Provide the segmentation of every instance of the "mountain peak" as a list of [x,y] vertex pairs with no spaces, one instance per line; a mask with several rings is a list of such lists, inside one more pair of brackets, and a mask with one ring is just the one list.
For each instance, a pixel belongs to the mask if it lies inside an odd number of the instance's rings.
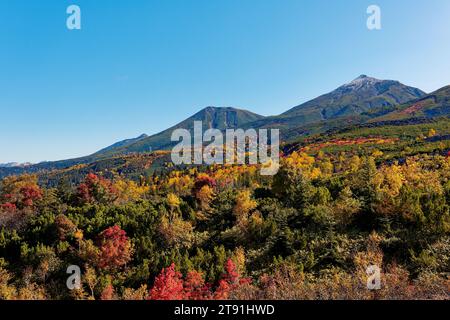
[[291,109],[282,115],[295,116],[301,118],[304,123],[311,123],[341,117],[345,117],[358,115],[371,109],[382,107],[390,107],[404,103],[422,97],[425,93],[416,88],[406,86],[397,81],[391,80],[381,80],[363,74],[352,81],[339,87],[335,90]]
[[[240,127],[239,126],[245,123],[253,121],[258,120],[265,117],[249,111],[232,107],[220,107],[208,106],[197,113],[191,117],[185,120],[185,121],[189,127],[192,124],[194,120],[199,121],[203,121],[210,128],[223,129]],[[180,123],[184,125],[186,123]]]
[[361,75],[354,80],[356,80],[369,78],[367,75],[363,74]]
[[344,86],[345,87],[352,86],[371,85],[378,83],[383,82],[383,80],[375,79],[377,78],[370,77],[364,74],[356,78],[352,81]]
[[208,106],[200,110],[200,112],[204,111],[217,112],[234,111],[239,111],[241,110],[233,107],[222,107],[212,106]]

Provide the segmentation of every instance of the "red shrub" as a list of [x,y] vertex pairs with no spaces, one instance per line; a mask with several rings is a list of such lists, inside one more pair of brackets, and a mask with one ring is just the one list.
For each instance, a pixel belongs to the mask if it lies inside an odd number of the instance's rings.
[[78,199],[82,204],[87,203],[97,202],[104,203],[110,203],[114,201],[117,197],[117,192],[114,187],[111,181],[104,178],[98,176],[90,172],[86,177],[83,183],[80,184],[77,189],[77,195]]
[[4,211],[9,212],[15,212],[17,208],[15,204],[8,202],[4,204],[2,204],[0,205],[0,209],[1,207]]
[[241,278],[234,262],[229,258],[225,264],[225,272],[222,276],[220,282],[219,280],[219,285],[215,292],[214,298],[220,300],[225,300],[229,298],[229,294],[234,290],[238,289],[242,285],[250,284],[251,280],[247,278]]
[[206,284],[205,283],[202,273],[194,270],[189,272],[186,278],[184,285],[184,289],[185,299],[192,300],[208,300],[211,296],[210,285]]
[[120,267],[126,264],[131,258],[132,251],[131,247],[131,243],[127,236],[125,231],[120,228],[120,227],[116,225],[103,231],[100,235],[100,251],[98,265],[101,268],[107,268],[111,269]]
[[163,268],[160,274],[156,277],[153,288],[150,290],[148,299],[153,300],[182,300],[185,298],[183,281],[181,273],[175,271],[175,265],[173,262],[172,265],[165,269]]

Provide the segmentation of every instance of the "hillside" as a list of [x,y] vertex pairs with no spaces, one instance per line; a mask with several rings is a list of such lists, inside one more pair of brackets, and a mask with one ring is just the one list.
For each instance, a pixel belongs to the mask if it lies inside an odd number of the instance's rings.
[[[112,298],[126,300],[163,299],[206,300],[217,299],[250,300],[293,299],[374,299],[374,293],[366,288],[367,266],[375,263],[383,268],[383,285],[376,293],[376,299],[449,299],[450,205],[450,119],[445,118],[417,124],[397,121],[383,124],[368,124],[304,138],[284,153],[278,173],[273,176],[261,176],[256,165],[173,167],[164,159],[168,152],[160,152],[126,155],[33,176],[10,177],[0,182],[0,276],[0,299],[77,299],[103,299],[112,292]],[[81,267],[86,279],[78,291],[67,290],[67,266],[75,263]],[[160,290],[170,286],[171,290]]]
[[384,121],[389,120],[397,120],[413,118],[429,118],[445,116],[450,116],[450,86],[446,86],[430,94],[424,96],[411,102],[396,107],[390,112],[386,113],[372,119],[370,122]]
[[148,137],[148,135],[144,134],[143,134],[136,138],[133,138],[120,141],[109,146],[93,154],[96,155],[101,154],[117,148],[120,148],[125,147]]

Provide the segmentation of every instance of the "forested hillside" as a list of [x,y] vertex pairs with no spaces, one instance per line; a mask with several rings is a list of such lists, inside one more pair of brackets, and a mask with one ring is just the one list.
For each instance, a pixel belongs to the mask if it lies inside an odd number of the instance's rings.
[[[219,166],[173,167],[164,152],[159,153],[118,157],[34,175],[20,175],[3,178],[0,187],[0,299],[450,299],[450,126],[447,117],[419,123],[385,123],[371,124],[310,136],[285,146],[279,172],[273,177],[261,177],[257,166]],[[382,290],[368,291],[366,268],[371,265],[379,266],[382,271]],[[72,265],[80,266],[82,273],[80,290],[68,290],[66,269]]]

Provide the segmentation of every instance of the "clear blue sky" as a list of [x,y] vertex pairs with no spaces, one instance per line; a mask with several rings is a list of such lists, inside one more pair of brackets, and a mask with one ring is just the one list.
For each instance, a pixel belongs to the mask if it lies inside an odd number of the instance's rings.
[[[361,74],[387,79],[394,79],[430,92],[450,83],[450,0],[415,1],[407,0],[351,0],[341,1],[319,0],[151,0],[113,1],[89,0],[0,0],[0,162],[57,160],[86,155],[117,141],[144,133],[151,134],[171,126],[206,106],[231,106],[244,108],[265,115],[278,114],[294,106],[331,90]],[[69,31],[66,27],[66,7],[71,4],[80,5],[82,12],[82,31]],[[366,9],[372,3],[382,8],[382,31],[369,31],[366,27]]]

